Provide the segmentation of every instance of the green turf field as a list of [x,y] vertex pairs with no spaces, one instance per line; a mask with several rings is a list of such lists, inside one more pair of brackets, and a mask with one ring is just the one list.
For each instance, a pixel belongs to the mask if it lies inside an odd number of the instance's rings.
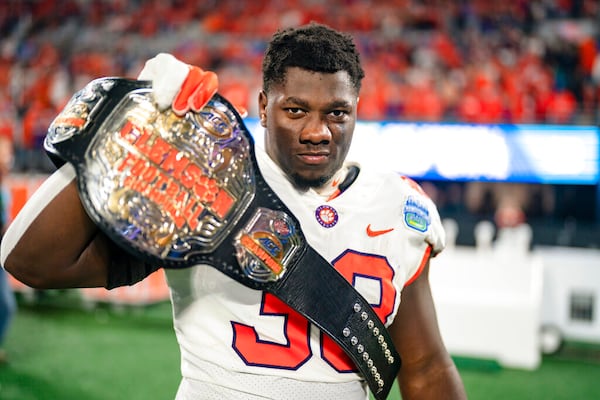
[[[102,306],[85,311],[74,296],[68,292],[47,292],[33,304],[20,303],[20,308],[7,339],[6,347],[9,353],[10,363],[0,367],[0,400],[150,400],[173,399],[179,379],[179,354],[171,323],[170,306],[167,302],[142,308],[117,310]],[[455,357],[470,399],[569,399],[595,399],[600,397],[600,348],[596,346],[569,344],[557,355],[546,357],[537,371],[510,370],[501,368],[493,362]],[[394,394],[389,399],[399,400],[401,396]]]

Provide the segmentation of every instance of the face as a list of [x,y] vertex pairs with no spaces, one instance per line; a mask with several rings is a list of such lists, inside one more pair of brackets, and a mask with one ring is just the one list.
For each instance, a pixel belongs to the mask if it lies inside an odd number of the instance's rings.
[[274,160],[299,188],[318,187],[330,179],[341,167],[349,149],[355,127],[358,95],[346,71],[341,71],[334,73],[319,73],[293,67],[287,69],[285,83],[273,86],[268,93],[261,92],[259,96],[259,113],[262,126],[266,128],[265,137],[265,148],[270,157]]

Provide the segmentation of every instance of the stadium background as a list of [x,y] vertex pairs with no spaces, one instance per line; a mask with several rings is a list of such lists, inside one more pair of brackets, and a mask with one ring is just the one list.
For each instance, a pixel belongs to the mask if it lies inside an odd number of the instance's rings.
[[[29,179],[14,194],[23,201],[41,178],[53,169],[40,148],[48,124],[74,92],[96,76],[136,76],[144,61],[160,51],[169,51],[184,60],[219,73],[221,94],[248,109],[250,118],[256,117],[256,93],[260,85],[260,64],[267,39],[278,28],[316,20],[355,34],[367,74],[361,95],[359,115],[363,121],[435,122],[481,124],[553,124],[597,126],[600,75],[599,36],[600,4],[590,0],[550,0],[490,2],[482,0],[438,1],[397,0],[275,1],[163,1],[77,0],[26,1],[10,0],[0,3],[0,134],[13,138],[16,152],[13,174]],[[142,307],[105,306],[106,297],[93,307],[73,291],[34,292],[19,289],[20,310],[7,342],[12,364],[0,368],[0,399],[97,398],[170,398],[178,379],[178,355],[167,306],[163,301]],[[496,218],[502,193],[516,193],[523,216],[533,229],[532,245],[556,245],[600,248],[599,182],[592,185],[457,181],[423,181],[424,186],[440,207],[441,217],[453,217],[463,225],[456,244],[473,246],[472,228],[482,219],[500,223]],[[588,398],[600,368],[596,348],[574,344],[561,353],[545,357],[539,370],[523,372],[503,369],[494,363],[456,358],[472,398]]]

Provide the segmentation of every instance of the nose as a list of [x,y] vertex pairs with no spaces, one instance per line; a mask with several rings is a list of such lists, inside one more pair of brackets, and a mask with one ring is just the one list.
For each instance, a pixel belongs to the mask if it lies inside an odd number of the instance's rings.
[[301,143],[309,143],[316,144],[329,143],[332,139],[332,134],[329,128],[327,123],[322,119],[316,116],[311,117],[313,118],[308,118],[300,134],[300,139]]

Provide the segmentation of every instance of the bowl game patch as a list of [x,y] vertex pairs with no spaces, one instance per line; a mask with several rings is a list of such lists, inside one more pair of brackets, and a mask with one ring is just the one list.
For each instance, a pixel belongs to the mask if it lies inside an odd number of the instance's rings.
[[407,227],[416,230],[420,232],[425,232],[428,228],[431,222],[429,211],[425,204],[422,203],[413,197],[408,197],[404,205],[403,209],[404,221]]

